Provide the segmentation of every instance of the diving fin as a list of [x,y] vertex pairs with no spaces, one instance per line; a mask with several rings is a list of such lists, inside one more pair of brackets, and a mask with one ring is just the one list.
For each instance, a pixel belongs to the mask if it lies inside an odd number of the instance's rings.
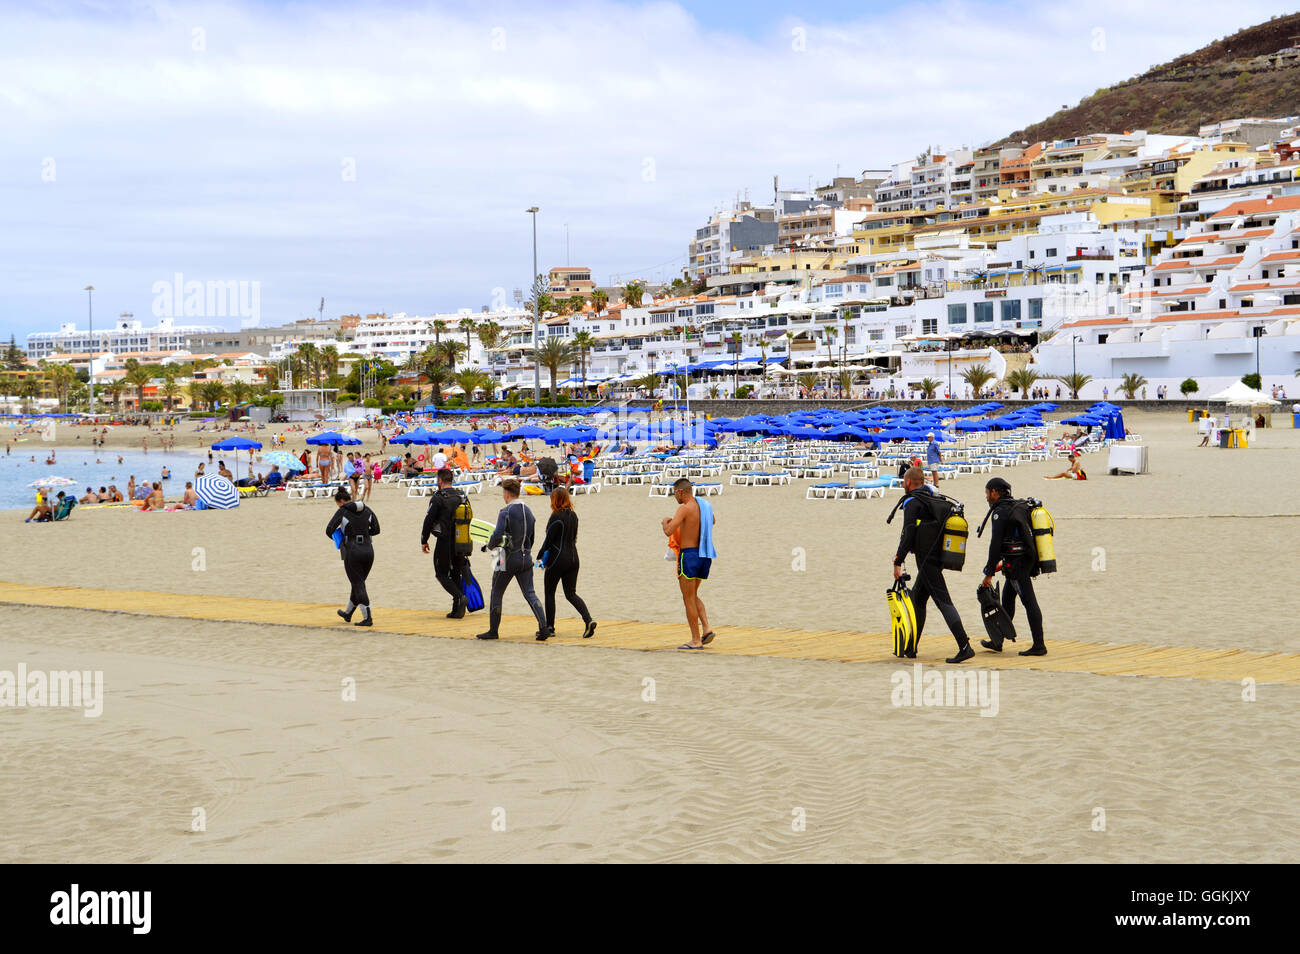
[[1000,651],[1003,640],[1016,641],[1016,634],[1013,622],[1001,604],[1000,595],[1000,584],[995,584],[991,587],[977,586],[977,596],[983,621],[990,639],[997,651]]
[[893,643],[893,656],[900,658],[915,658],[919,641],[917,631],[915,612],[911,597],[911,592],[903,585],[911,577],[905,574],[887,590],[887,604],[890,612]]
[[462,593],[466,602],[466,610],[471,613],[483,609],[485,605],[482,592],[479,584],[472,574],[468,561],[463,565],[461,577],[462,583]]

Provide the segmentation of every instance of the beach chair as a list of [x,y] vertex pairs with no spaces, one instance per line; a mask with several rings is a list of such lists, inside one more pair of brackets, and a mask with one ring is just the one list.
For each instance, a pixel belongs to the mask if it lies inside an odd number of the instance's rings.
[[878,478],[873,480],[851,482],[848,486],[835,491],[834,499],[869,499],[875,496],[884,497],[886,489],[892,486],[896,478]]
[[600,481],[594,480],[590,480],[584,483],[573,484],[568,487],[568,490],[571,495],[582,494],[600,493],[601,489],[601,485]]
[[819,499],[824,500],[831,499],[831,495],[837,490],[848,487],[848,482],[827,482],[812,485],[807,488],[805,500],[810,500]]
[[241,486],[237,488],[241,500],[243,499],[257,497],[264,497],[269,495],[270,489],[253,486]]
[[66,496],[53,511],[52,516],[52,521],[59,521],[67,519],[77,503],[76,499],[70,496]]

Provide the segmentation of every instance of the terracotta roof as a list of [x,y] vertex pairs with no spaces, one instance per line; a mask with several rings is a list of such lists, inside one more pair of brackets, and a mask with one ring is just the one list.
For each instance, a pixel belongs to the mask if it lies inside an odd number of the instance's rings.
[[1263,212],[1300,211],[1300,196],[1274,196],[1271,201],[1265,199],[1244,201],[1235,203],[1229,206],[1212,216],[1210,220],[1228,218],[1234,218],[1240,215],[1249,215]]
[[1288,289],[1300,287],[1300,276],[1297,279],[1289,284],[1275,285],[1268,281],[1260,281],[1238,284],[1230,286],[1229,292],[1240,292],[1273,289]]
[[1300,249],[1275,252],[1265,256],[1261,260],[1261,262],[1284,261],[1295,260],[1300,259]]
[[1236,239],[1247,239],[1267,236],[1272,233],[1271,227],[1245,230],[1223,230],[1216,232],[1206,232],[1188,236],[1181,241],[1179,245],[1209,241],[1224,241]]
[[1103,318],[1081,320],[1064,324],[1059,327],[1063,328],[1119,324],[1129,323],[1129,318],[1120,316],[1111,316]]
[[1156,265],[1153,270],[1170,270],[1201,269],[1229,267],[1238,264],[1243,260],[1241,255],[1227,256],[1211,259],[1204,257],[1196,257],[1173,260]]

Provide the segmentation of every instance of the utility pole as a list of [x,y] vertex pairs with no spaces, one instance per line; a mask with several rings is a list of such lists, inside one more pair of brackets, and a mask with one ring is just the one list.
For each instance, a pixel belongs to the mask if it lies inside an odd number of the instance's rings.
[[532,215],[533,237],[533,277],[532,281],[534,302],[533,331],[535,383],[534,387],[534,405],[540,405],[540,375],[539,346],[540,298],[537,287],[537,280],[539,276],[537,260],[537,238],[536,225],[539,208],[535,206],[530,208],[525,211]]
[[88,285],[84,288],[88,294],[88,334],[90,341],[89,379],[89,404],[88,411],[93,417],[94,411],[95,393],[94,389],[95,375],[94,367],[95,351],[95,345],[93,331],[93,286]]

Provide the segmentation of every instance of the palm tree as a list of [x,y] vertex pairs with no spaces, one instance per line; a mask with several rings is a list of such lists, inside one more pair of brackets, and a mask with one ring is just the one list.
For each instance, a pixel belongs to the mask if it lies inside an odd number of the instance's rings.
[[473,318],[467,316],[458,321],[458,327],[465,335],[465,350],[464,354],[468,356],[471,350],[472,344],[471,336],[476,327],[476,323]]
[[599,314],[608,306],[608,295],[605,291],[596,290],[592,292],[590,299],[595,314]]
[[336,376],[338,371],[339,355],[337,347],[332,344],[319,348],[319,361],[325,377],[324,385],[329,386],[330,380]]
[[203,381],[200,387],[200,391],[202,398],[208,405],[209,410],[215,410],[217,405],[226,397],[226,386],[219,380],[214,380]]
[[[838,329],[831,327],[827,327],[824,331],[824,337],[827,345],[828,353],[828,369],[833,368],[834,364],[833,345],[838,334]],[[842,390],[839,395],[842,399]]]
[[641,282],[633,281],[628,283],[624,286],[623,295],[624,300],[630,307],[640,307],[645,291],[645,287]]
[[1092,380],[1092,376],[1080,373],[1071,373],[1073,374],[1062,376],[1060,379],[1071,392],[1074,399],[1078,399],[1078,392]]
[[581,313],[587,304],[587,300],[582,295],[575,295],[567,299],[567,305],[570,312],[576,314]]
[[984,364],[978,364],[962,372],[960,376],[972,389],[974,397],[978,399],[983,388],[997,378]]
[[[137,392],[137,402],[136,409],[141,410],[143,403],[143,388],[154,378],[154,370],[150,367],[137,364],[133,366],[129,366],[124,376],[126,383],[136,388]],[[130,361],[135,359],[128,359],[128,366]]]
[[1149,383],[1144,377],[1136,373],[1130,373],[1124,375],[1119,385],[1119,390],[1123,391],[1129,400],[1133,400],[1137,391]]
[[441,357],[443,361],[450,369],[454,370],[457,360],[461,354],[465,353],[465,347],[459,341],[449,340],[439,345],[435,346],[435,350]]
[[575,333],[572,339],[572,345],[577,354],[579,364],[583,390],[586,390],[586,357],[588,353],[595,345],[595,339],[590,332],[583,330]]
[[180,387],[176,380],[175,374],[164,377],[164,382],[160,389],[166,401],[166,408],[168,412],[173,410],[175,396],[180,392]]
[[233,404],[243,404],[251,392],[252,386],[248,383],[240,380],[236,380],[229,385],[227,390]]
[[660,374],[652,372],[630,382],[637,387],[646,389],[652,397],[659,384]]
[[796,380],[806,393],[811,394],[818,382],[819,378],[817,374],[810,372],[803,372],[796,375]]
[[42,391],[42,384],[39,376],[35,374],[27,374],[19,386],[19,396],[23,398],[25,411],[30,412],[32,407],[31,402],[34,399],[39,397]]
[[734,332],[726,339],[734,346],[733,353],[733,396],[738,395],[738,381],[739,365],[741,353],[741,347],[743,339],[739,332]]
[[297,354],[300,366],[305,375],[313,377],[319,387],[319,380],[316,376],[320,354],[316,345],[309,342],[300,345],[297,350]]
[[924,399],[928,400],[933,398],[936,391],[942,386],[942,382],[934,379],[927,378],[921,380],[918,385]]
[[478,326],[476,332],[477,336],[485,351],[490,351],[496,348],[500,341],[501,328],[499,324],[494,321],[490,321]]
[[190,400],[192,410],[196,410],[201,408],[203,381],[196,379],[191,379],[186,387]]
[[435,345],[440,344],[441,334],[447,329],[447,322],[442,319],[435,319],[431,326],[435,336]]
[[121,396],[127,386],[126,382],[122,378],[118,378],[113,380],[103,388],[103,391],[112,397],[114,412],[117,413],[120,411],[120,404]]
[[1006,384],[1014,390],[1019,390],[1022,394],[1022,399],[1027,399],[1029,391],[1040,377],[1038,373],[1028,368],[1014,370],[1005,377]]
[[443,387],[452,379],[452,370],[440,362],[434,362],[427,366],[424,373],[431,387],[431,401],[435,407],[441,405]]
[[490,393],[493,382],[491,376],[476,368],[466,368],[455,374],[454,381],[463,391],[468,404],[472,405],[474,401],[474,395],[476,391],[481,390]]
[[552,403],[556,400],[559,368],[573,360],[574,350],[571,344],[557,337],[549,337],[541,347],[534,350],[534,359],[547,368],[550,375],[550,389]]

